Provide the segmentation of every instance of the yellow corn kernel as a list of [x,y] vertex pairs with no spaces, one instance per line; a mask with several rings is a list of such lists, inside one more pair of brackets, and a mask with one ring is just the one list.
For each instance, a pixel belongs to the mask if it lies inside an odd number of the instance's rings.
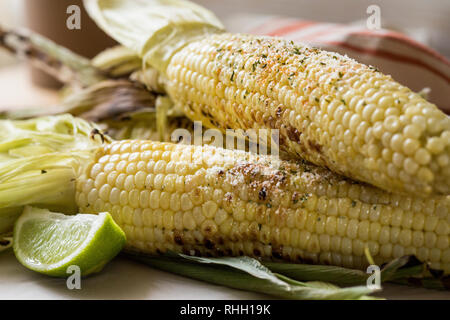
[[[191,146],[141,141],[142,147],[134,142],[121,141],[100,149],[92,166],[77,180],[76,199],[81,211],[89,213],[108,211],[127,234],[129,248],[151,253],[173,250],[211,255],[230,254],[303,261],[329,263],[359,268],[367,265],[362,254],[367,246],[376,262],[384,263],[404,254],[416,254],[419,258],[448,269],[450,205],[449,197],[418,198],[388,193],[374,187],[358,184],[322,169],[299,162],[285,161],[272,157],[228,150],[221,150],[207,146]],[[175,185],[179,180],[188,182],[182,193]],[[122,157],[120,151],[139,150]],[[220,156],[201,158],[201,152]],[[188,162],[183,158],[190,153],[194,162]],[[107,175],[103,170],[108,167],[116,168]],[[122,164],[123,158],[130,159],[135,162]],[[147,164],[139,164],[145,156]],[[280,167],[285,167],[281,176]]]

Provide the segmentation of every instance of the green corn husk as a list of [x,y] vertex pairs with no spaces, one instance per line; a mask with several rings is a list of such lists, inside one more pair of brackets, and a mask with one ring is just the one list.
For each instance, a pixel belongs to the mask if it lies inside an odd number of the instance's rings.
[[[280,262],[259,261],[248,257],[234,257],[212,258],[196,257],[170,252],[162,256],[152,256],[128,251],[123,254],[127,257],[158,269],[199,280],[238,289],[264,293],[284,298],[297,298],[276,285],[265,283],[259,279],[274,275],[281,280],[296,285],[303,283],[309,284],[318,282],[343,287],[349,287],[350,291],[356,287],[366,286],[370,275],[360,270],[350,269],[341,267],[321,265],[296,264]],[[449,277],[432,271],[423,263],[413,256],[402,256],[381,267],[380,271],[381,283],[394,283],[440,290],[450,290]],[[260,270],[263,265],[262,270],[271,273],[260,275],[251,272],[254,267]],[[242,272],[251,274],[243,276]]]
[[20,121],[0,120],[0,234],[11,231],[15,221],[22,211],[24,206],[31,205],[38,207],[44,207],[56,211],[67,213],[77,213],[77,208],[75,201],[75,180],[83,163],[90,160],[93,156],[92,152],[103,140],[108,138],[102,135],[92,134],[100,131],[80,118],[75,118],[70,115],[63,115],[56,117],[47,117]]
[[179,128],[183,128],[191,132],[193,128],[193,124],[190,120],[171,109],[170,100],[153,94],[139,84],[124,79],[122,80],[107,80],[68,95],[60,105],[50,108],[35,108],[6,111],[0,114],[0,118],[9,119],[26,119],[44,116],[68,113],[96,123],[113,138],[117,140],[128,139],[144,139],[170,141],[170,133]]
[[151,109],[154,113],[156,96],[140,85],[127,80],[106,80],[68,95],[59,106],[47,108],[34,108],[4,111],[0,115],[4,119],[28,119],[43,116],[67,113],[84,118],[89,121],[100,122],[105,120],[116,119],[127,116],[126,114],[144,109]]
[[[158,76],[156,71],[148,68],[145,73],[141,71],[142,61],[130,50],[120,46],[105,50],[91,61],[80,56],[63,47],[57,45],[50,40],[31,32],[25,31],[8,30],[0,28],[0,46],[19,56],[28,60],[34,65],[66,83],[63,102],[56,106],[43,108],[39,107],[24,109],[17,109],[0,112],[0,119],[28,119],[38,117],[68,113],[96,123],[116,139],[147,139],[168,141],[172,131],[178,128],[192,129],[193,123],[177,111],[172,110],[170,100],[155,93],[155,91],[161,92],[161,87],[158,83]],[[147,88],[138,81],[127,79],[128,75],[135,80],[144,79],[148,83]]]
[[344,288],[340,288],[330,283],[319,281],[321,280],[302,282],[298,281],[280,274],[274,273],[257,260],[247,257],[201,258],[172,253],[165,256],[148,256],[127,251],[126,256],[161,270],[171,272],[183,276],[207,282],[232,288],[260,293],[284,299],[309,300],[359,300],[374,299],[368,295],[378,291],[363,285]]
[[142,85],[126,80],[107,80],[70,95],[63,100],[61,113],[71,113],[72,115],[81,117],[89,121],[100,123],[107,120],[119,120],[127,116],[131,113],[144,110],[154,112],[156,100],[156,95],[146,90]]
[[43,70],[62,82],[75,84],[79,86],[89,86],[105,79],[105,76],[97,69],[92,66],[90,60],[83,57],[59,45],[48,39],[30,31],[20,30],[22,31],[12,30],[0,26],[0,46],[17,56],[23,59],[30,61],[34,66]]
[[[445,290],[450,290],[450,276],[445,276],[441,273],[430,269],[427,265],[418,260],[415,256],[410,255],[398,258],[381,267],[381,281],[422,287],[430,289]],[[336,284],[342,286],[349,286],[360,285],[366,282],[370,275],[360,270],[331,266],[298,264],[271,262],[264,262],[264,265],[274,272],[282,274],[299,281],[311,281],[318,279]]]
[[[188,43],[187,39],[200,38],[212,32],[223,32],[224,27],[217,17],[210,11],[192,2],[176,0],[148,0],[126,1],[85,1],[84,5],[87,11],[96,24],[117,41],[134,52],[143,59],[144,63],[152,66],[160,72],[164,70],[173,54]],[[131,21],[141,21],[144,23],[128,23]]]
[[121,77],[127,77],[136,71],[142,68],[142,60],[131,50],[122,46],[115,46],[115,47],[107,49],[103,51],[93,58],[91,62],[93,66],[112,77],[116,78]]

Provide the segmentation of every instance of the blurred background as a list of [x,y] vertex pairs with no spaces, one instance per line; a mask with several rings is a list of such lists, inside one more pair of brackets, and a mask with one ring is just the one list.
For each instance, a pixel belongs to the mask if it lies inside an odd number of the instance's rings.
[[[365,10],[371,5],[378,5],[381,10],[381,19],[382,27],[404,33],[423,44],[432,48],[445,57],[450,58],[450,43],[449,39],[450,29],[450,0],[444,0],[295,0],[192,0],[214,11],[225,23],[230,31],[240,31],[243,27],[236,16],[240,14],[246,15],[250,14],[275,15],[324,22],[365,25],[368,15]],[[90,21],[86,14],[82,12],[82,30],[68,30],[65,23],[68,16],[66,12],[67,7],[72,4],[81,5],[82,0],[0,0],[0,24],[10,28],[23,27],[28,27],[83,55],[91,57],[104,48],[112,45],[113,41],[109,39]],[[48,77],[35,71],[30,73],[28,68],[14,69],[19,63],[17,59],[0,49],[0,86],[4,90],[13,89],[15,85],[11,81],[9,75],[27,77],[32,76],[33,83],[46,87],[53,87],[57,84]],[[11,93],[11,99],[3,98],[2,104],[14,102],[14,97]]]
[[[207,0],[192,0],[213,10],[218,16],[226,21],[230,16],[239,13],[267,14],[278,15],[326,22],[353,23],[367,18],[366,10],[368,6],[375,4],[381,6],[382,28],[389,28],[402,31],[419,41],[435,49],[445,56],[450,57],[450,43],[449,39],[450,29],[450,0],[444,0],[319,0]],[[41,29],[43,24],[48,24],[62,16],[60,8],[65,8],[71,4],[80,4],[80,0],[0,0],[0,23],[12,27],[30,25],[30,17],[34,16],[34,20],[41,19]],[[11,63],[13,59],[1,51],[0,56],[0,65]],[[230,29],[240,30],[238,25],[231,25]],[[27,16],[26,9],[28,5],[31,12]],[[40,24],[34,23],[35,27]]]

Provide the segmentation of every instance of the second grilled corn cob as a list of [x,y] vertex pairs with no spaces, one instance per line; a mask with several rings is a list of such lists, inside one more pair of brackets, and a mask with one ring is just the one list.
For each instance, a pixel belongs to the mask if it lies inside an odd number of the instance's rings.
[[358,268],[367,266],[364,251],[367,247],[378,265],[406,254],[415,254],[420,259],[431,263],[432,267],[450,273],[450,252],[449,239],[450,229],[450,198],[413,198],[388,193],[378,189],[342,178],[326,170],[302,163],[281,161],[272,157],[209,147],[191,146],[145,141],[120,141],[100,148],[94,160],[77,181],[76,201],[82,212],[92,213],[109,211],[126,233],[129,248],[148,253],[164,252],[168,250],[200,255],[247,255],[256,257],[284,259],[290,261],[329,264]]
[[246,255],[358,267],[365,267],[364,251],[367,247],[377,264],[405,254],[413,254],[433,267],[449,273],[450,197],[417,198],[388,193],[376,188],[345,179],[325,169],[298,162],[283,161],[270,156],[264,156],[206,146],[189,146],[147,141],[121,141],[112,143],[94,127],[80,119],[65,115],[21,121],[0,120],[0,132],[9,132],[1,142],[0,165],[0,230],[9,231],[22,205],[58,207],[58,211],[73,212],[77,204],[83,212],[95,213],[109,211],[127,234],[129,248],[150,253],[172,250],[204,255]]
[[219,34],[192,43],[174,55],[167,69],[167,89],[174,101],[192,120],[200,120],[207,126],[222,129],[279,129],[281,150],[293,157],[300,157],[349,177],[370,183],[384,189],[419,194],[450,194],[450,119],[434,105],[428,102],[419,95],[372,68],[340,55],[298,45],[284,40],[246,35]]

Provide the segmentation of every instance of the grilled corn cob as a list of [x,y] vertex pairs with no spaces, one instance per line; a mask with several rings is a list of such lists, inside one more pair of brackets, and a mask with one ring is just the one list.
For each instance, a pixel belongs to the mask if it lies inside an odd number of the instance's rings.
[[201,120],[205,125],[222,129],[274,129],[280,131],[280,150],[294,158],[302,158],[351,178],[366,182],[389,191],[419,195],[434,194],[450,195],[450,119],[433,104],[375,69],[338,54],[324,51],[275,38],[226,33],[220,21],[209,11],[188,1],[178,0],[125,1],[85,0],[85,5],[90,15],[104,31],[142,58],[144,68],[149,65],[160,72],[168,92],[175,103],[191,120]]
[[206,146],[192,146],[146,141],[120,141],[101,147],[92,162],[77,181],[76,202],[82,212],[93,213],[108,211],[125,232],[128,240],[128,248],[148,253],[159,253],[169,250],[199,255],[247,255],[255,257],[284,259],[290,261],[339,265],[347,267],[362,268],[366,266],[364,251],[367,247],[377,264],[408,254],[415,254],[419,259],[429,262],[433,268],[450,272],[450,249],[449,245],[450,223],[450,201],[448,197],[422,199],[392,194],[373,187],[347,180],[324,169],[300,162],[283,161],[270,157]]
[[128,235],[128,248],[150,253],[172,250],[201,255],[248,255],[266,258],[278,258],[295,262],[327,263],[352,267],[365,267],[364,251],[367,247],[377,264],[405,254],[414,254],[420,259],[430,263],[432,267],[450,273],[450,249],[449,245],[450,223],[450,197],[415,198],[386,192],[374,187],[348,180],[325,169],[301,162],[285,161],[272,157],[205,146],[192,146],[146,141],[131,141],[111,142],[94,127],[81,119],[65,115],[21,121],[0,121],[0,132],[7,132],[0,146],[0,232],[10,231],[15,218],[23,205],[38,205],[69,213],[79,207],[81,212],[95,213],[109,211]]
[[399,191],[422,195],[431,193],[450,194],[450,119],[434,105],[382,73],[341,55],[299,45],[284,40],[246,35],[219,34],[191,43],[174,55],[166,71],[168,93],[177,104],[192,120],[200,120],[207,126],[224,130],[228,128],[236,129],[267,128],[280,130],[280,149],[293,157],[300,157],[354,179],[360,180],[390,191]]

